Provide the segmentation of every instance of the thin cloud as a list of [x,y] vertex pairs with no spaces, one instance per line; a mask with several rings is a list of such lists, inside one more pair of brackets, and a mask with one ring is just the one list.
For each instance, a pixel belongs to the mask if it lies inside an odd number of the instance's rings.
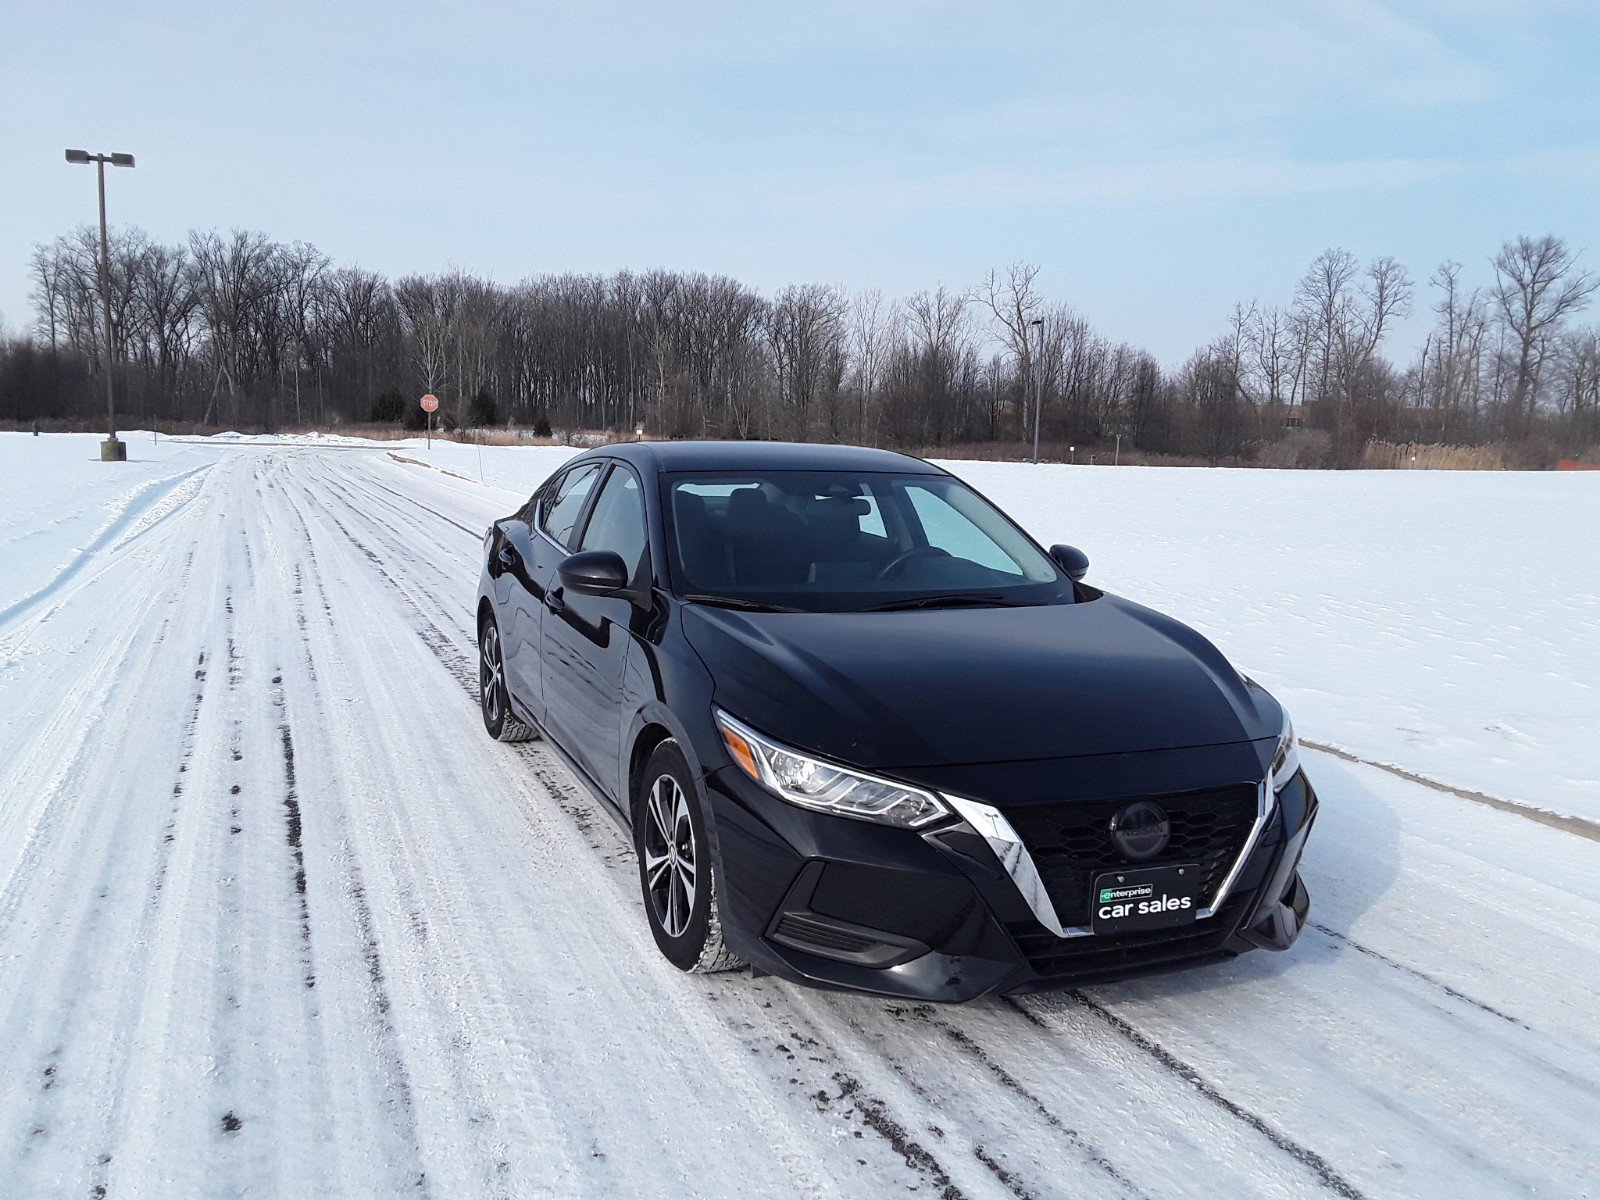
[[1135,164],[1114,164],[1055,172],[977,170],[850,182],[798,194],[795,203],[809,209],[867,216],[894,212],[1028,207],[1111,202],[1191,202],[1408,187],[1433,182],[1460,173],[1461,165],[1449,160],[1385,158],[1307,163],[1286,158],[1232,158],[1181,159]]

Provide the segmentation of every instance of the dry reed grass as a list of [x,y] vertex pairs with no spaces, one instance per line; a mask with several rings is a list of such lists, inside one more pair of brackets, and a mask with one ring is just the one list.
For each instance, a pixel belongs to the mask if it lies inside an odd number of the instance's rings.
[[1393,443],[1373,441],[1367,444],[1362,455],[1361,468],[1368,469],[1476,470],[1481,471],[1507,469],[1504,451],[1498,446],[1473,447],[1435,444]]

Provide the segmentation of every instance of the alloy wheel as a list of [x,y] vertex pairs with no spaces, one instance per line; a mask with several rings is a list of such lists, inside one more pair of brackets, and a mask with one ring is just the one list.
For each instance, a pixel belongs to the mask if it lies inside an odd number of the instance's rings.
[[502,712],[502,698],[504,694],[504,675],[497,628],[492,622],[485,628],[481,641],[480,687],[485,714],[491,724],[499,720]]
[[697,869],[688,799],[678,782],[671,774],[662,774],[653,784],[646,803],[646,824],[643,848],[647,890],[657,922],[670,938],[682,937],[689,924],[696,893]]

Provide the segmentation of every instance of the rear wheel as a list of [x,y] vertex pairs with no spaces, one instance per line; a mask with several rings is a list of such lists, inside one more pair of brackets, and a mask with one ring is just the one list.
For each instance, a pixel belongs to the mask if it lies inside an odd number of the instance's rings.
[[535,730],[512,714],[506,681],[503,650],[497,624],[492,615],[486,615],[480,623],[479,638],[480,660],[480,704],[485,727],[490,736],[502,742],[523,742],[533,739]]
[[708,973],[736,968],[743,964],[724,944],[710,848],[698,795],[685,759],[675,740],[667,739],[655,749],[643,773],[634,806],[634,832],[646,913],[658,948],[675,965],[684,971]]

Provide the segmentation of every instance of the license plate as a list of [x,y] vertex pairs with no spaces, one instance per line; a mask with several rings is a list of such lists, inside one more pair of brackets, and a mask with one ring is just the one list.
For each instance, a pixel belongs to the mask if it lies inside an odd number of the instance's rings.
[[1096,876],[1090,897],[1091,931],[1097,936],[1168,928],[1193,922],[1201,906],[1200,890],[1205,876],[1198,864],[1180,864],[1109,872]]

